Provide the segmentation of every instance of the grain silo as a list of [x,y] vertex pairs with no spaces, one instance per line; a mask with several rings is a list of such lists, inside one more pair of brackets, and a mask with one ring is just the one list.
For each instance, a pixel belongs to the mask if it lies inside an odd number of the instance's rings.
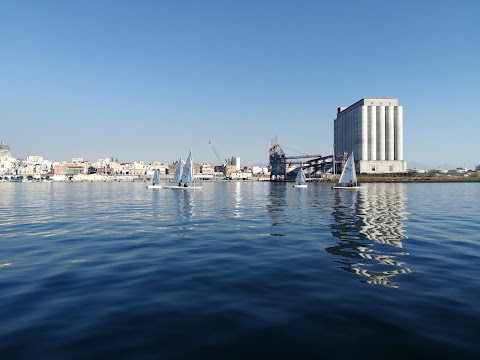
[[342,161],[342,154],[354,152],[356,161],[356,171],[362,173],[400,173],[406,171],[406,164],[403,158],[403,107],[398,105],[398,99],[386,98],[364,98],[350,106],[338,108],[337,117],[334,121],[334,144],[336,161]]

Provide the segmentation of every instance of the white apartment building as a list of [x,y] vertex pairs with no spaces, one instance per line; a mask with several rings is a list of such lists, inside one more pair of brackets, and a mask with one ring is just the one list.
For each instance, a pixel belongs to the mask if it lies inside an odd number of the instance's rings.
[[336,155],[336,161],[341,161],[341,154],[354,152],[356,171],[360,173],[401,173],[406,171],[406,164],[403,157],[403,107],[398,105],[398,99],[386,98],[365,98],[347,107],[339,107],[334,122],[334,151]]
[[17,164],[18,163],[17,159],[12,157],[10,152],[10,148],[3,139],[0,143],[0,175],[8,174],[14,172]]

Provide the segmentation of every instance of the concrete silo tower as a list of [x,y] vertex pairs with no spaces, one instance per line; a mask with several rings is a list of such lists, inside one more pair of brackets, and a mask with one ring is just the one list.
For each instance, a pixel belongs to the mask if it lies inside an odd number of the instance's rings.
[[334,142],[336,161],[341,161],[338,154],[355,152],[356,170],[361,173],[401,173],[406,171],[406,164],[403,157],[403,107],[398,105],[398,99],[384,98],[365,98],[347,107],[339,107],[334,122]]

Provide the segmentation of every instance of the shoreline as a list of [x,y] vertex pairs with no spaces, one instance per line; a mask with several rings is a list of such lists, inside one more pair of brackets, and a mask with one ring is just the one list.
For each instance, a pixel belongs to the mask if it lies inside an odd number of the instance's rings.
[[480,177],[474,176],[397,176],[389,176],[381,177],[363,176],[359,175],[358,178],[358,182],[366,183],[385,182],[408,182],[427,183],[436,182],[434,183],[457,182],[480,182]]
[[[357,175],[358,183],[458,183],[462,182],[469,183],[475,183],[480,182],[480,176],[391,176],[381,176]],[[152,181],[146,176],[117,176],[96,177],[89,178],[87,177],[82,177],[74,179],[67,179],[63,180],[53,179],[43,179],[19,180],[21,179],[11,181],[3,180],[0,182],[142,182],[142,183]],[[235,181],[248,182],[252,181],[257,182],[296,182],[293,180],[271,180],[267,177],[257,177],[255,176],[248,179],[234,179],[212,178],[208,179],[204,178],[196,178],[197,182]],[[339,177],[320,178],[308,178],[307,183],[334,183],[338,181]],[[160,183],[172,181],[168,174],[161,179]]]
[[[457,176],[368,176],[357,175],[358,183],[455,183],[464,182],[473,183],[480,182],[480,177],[474,176],[463,177]],[[323,182],[328,183],[333,183],[337,182],[339,177],[334,178],[330,178],[318,179],[315,178],[309,179],[308,183],[319,183]],[[274,181],[266,180],[272,182],[294,182],[294,180],[272,180]]]

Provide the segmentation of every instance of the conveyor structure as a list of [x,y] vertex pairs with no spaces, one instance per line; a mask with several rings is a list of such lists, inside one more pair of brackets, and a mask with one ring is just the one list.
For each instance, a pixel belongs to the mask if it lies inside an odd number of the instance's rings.
[[270,180],[284,181],[293,180],[301,165],[308,179],[309,178],[320,178],[324,174],[332,170],[333,155],[323,156],[318,154],[312,155],[307,155],[287,156],[280,145],[274,140],[269,150],[269,158]]

